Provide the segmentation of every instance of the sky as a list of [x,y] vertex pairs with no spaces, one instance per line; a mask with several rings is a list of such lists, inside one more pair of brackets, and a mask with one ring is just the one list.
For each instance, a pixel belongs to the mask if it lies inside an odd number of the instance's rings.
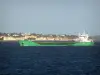
[[80,32],[81,33],[85,30],[87,32],[91,35],[99,35],[100,33],[100,0],[0,0],[0,32],[8,32],[6,33],[13,32],[27,32],[34,33],[51,34],[76,34]]

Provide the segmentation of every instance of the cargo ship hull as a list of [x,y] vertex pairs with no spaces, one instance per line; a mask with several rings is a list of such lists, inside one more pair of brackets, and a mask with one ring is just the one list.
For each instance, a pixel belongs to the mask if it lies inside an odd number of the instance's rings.
[[53,41],[49,42],[49,41],[40,42],[42,41],[38,42],[40,41],[37,42],[35,42],[28,40],[22,40],[20,41],[19,42],[20,46],[93,46],[95,44],[92,42],[71,42],[57,41],[58,42]]

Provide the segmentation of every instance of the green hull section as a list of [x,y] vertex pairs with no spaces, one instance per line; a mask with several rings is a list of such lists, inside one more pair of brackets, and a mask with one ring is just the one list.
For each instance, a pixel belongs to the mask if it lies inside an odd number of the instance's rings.
[[72,45],[73,46],[94,46],[94,42],[78,42]]
[[92,42],[35,42],[28,40],[20,40],[19,42],[20,46],[93,46],[95,44]]
[[38,46],[40,45],[36,43],[28,40],[22,40],[20,41],[19,42],[20,46]]

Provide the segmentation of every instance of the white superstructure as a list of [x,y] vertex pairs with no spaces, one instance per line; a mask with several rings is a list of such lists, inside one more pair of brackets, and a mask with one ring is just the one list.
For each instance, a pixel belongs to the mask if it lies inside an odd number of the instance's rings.
[[81,42],[93,42],[93,40],[91,39],[89,39],[89,35],[85,33],[85,30],[83,34],[80,34],[79,32],[78,38],[74,39],[74,41]]

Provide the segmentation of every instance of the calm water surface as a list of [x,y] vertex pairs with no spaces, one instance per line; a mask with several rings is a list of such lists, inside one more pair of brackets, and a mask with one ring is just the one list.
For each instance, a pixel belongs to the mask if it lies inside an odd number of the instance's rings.
[[18,43],[12,42],[7,42],[5,43],[0,43],[0,75],[100,75],[100,48],[99,43],[96,43],[96,46],[90,47],[57,47],[19,47]]

